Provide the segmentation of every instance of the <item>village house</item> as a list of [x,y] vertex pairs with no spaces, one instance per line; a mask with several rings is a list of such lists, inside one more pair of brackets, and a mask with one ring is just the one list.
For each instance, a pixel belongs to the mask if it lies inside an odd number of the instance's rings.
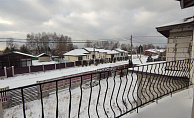
[[118,57],[123,59],[128,56],[128,52],[119,48],[115,49],[115,50],[120,53],[117,54],[117,58]]
[[62,55],[64,55],[64,60],[73,61],[71,62],[86,60],[90,60],[90,56],[91,56],[89,52],[84,49],[76,49],[72,50]]
[[[194,42],[193,38],[194,34],[194,16],[186,18],[185,18],[181,20],[177,21],[164,25],[157,27],[156,26],[157,31],[167,38],[168,38],[167,44],[166,57],[166,61],[171,61],[178,60],[189,59],[193,58]],[[194,1],[192,0],[178,0],[176,1],[180,1],[180,5],[182,9],[194,6]]]
[[38,57],[38,61],[41,62],[49,62],[50,60],[50,56],[44,53],[41,54],[36,57]]
[[88,52],[87,59],[91,60],[94,59],[100,59],[100,57],[99,50],[97,50],[94,48],[82,48]]
[[114,50],[105,50],[107,51],[106,58],[108,62],[111,62],[115,60],[116,62],[117,60],[117,55],[120,53]]
[[182,20],[167,24],[167,25],[160,26],[156,28],[158,32],[159,32],[167,38],[168,38],[167,44],[166,57],[166,61],[171,61],[178,60],[189,59],[193,58],[193,50],[194,50],[193,46],[194,42],[193,43],[194,27],[194,16],[190,17],[183,19]]
[[2,54],[0,56],[0,69],[5,68],[3,67],[8,67],[6,68],[14,66],[15,67],[25,67],[31,65],[32,65],[32,58],[36,57],[34,56],[29,54],[23,53],[17,51],[13,51],[13,52]]

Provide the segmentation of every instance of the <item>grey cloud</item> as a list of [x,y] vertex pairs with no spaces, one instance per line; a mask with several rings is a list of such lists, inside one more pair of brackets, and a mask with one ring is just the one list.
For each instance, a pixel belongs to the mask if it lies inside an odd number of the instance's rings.
[[[130,37],[131,34],[138,36],[139,35],[143,36],[148,35],[161,35],[156,31],[155,27],[172,21],[177,20],[193,15],[194,8],[191,8],[183,10],[182,11],[179,5],[179,2],[166,0],[159,1],[157,0],[138,0],[134,1],[128,0],[105,0],[101,1],[97,0],[36,0],[17,0],[13,1],[9,0],[1,0],[0,9],[0,19],[6,20],[13,21],[13,24],[9,25],[0,23],[0,31],[5,32],[3,36],[12,37],[17,36],[16,38],[26,38],[25,32],[31,33],[32,32],[36,33],[44,31],[47,32],[55,32],[66,35],[71,36],[73,40],[80,39],[87,40],[94,40],[106,38],[123,37]],[[18,33],[13,35],[8,32],[14,32],[14,31]],[[160,39],[161,40],[166,41],[165,37]]]

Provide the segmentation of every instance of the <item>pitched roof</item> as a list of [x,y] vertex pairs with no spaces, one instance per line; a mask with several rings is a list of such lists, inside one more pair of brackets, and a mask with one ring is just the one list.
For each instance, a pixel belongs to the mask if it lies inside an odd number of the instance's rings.
[[117,50],[115,51],[121,52],[128,53],[128,52],[119,48],[118,48],[114,50]]
[[39,55],[36,57],[46,56],[50,56],[45,53],[43,53]]
[[107,51],[104,49],[94,49],[97,51],[102,53],[106,53]]
[[156,27],[157,31],[159,32],[166,37],[169,37],[169,31],[172,29],[178,28],[189,27],[194,26],[194,16],[186,18],[185,18],[181,20],[176,21],[163,25]]
[[82,48],[89,52],[95,52],[93,51],[97,52],[97,49],[95,48]]
[[194,1],[192,0],[178,0],[176,1],[180,1],[180,5],[182,9],[194,6]]
[[84,56],[89,52],[83,49],[75,49],[73,50],[72,50],[68,52],[63,54],[65,56]]
[[120,53],[114,50],[106,50],[107,54],[117,54]]
[[34,58],[35,56],[28,54],[16,51],[13,51],[13,53],[23,55],[28,56]]

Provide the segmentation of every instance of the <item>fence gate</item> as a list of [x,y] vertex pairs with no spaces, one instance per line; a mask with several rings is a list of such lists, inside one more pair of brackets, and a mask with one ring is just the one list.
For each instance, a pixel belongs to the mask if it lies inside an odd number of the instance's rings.
[[[37,87],[35,86],[27,88],[25,88],[23,89],[24,97],[25,102],[34,101],[32,100],[37,100],[37,95],[38,95],[37,91]],[[11,102],[11,106],[13,107],[17,105],[22,104],[22,102],[21,89],[16,89],[11,91],[10,90]]]

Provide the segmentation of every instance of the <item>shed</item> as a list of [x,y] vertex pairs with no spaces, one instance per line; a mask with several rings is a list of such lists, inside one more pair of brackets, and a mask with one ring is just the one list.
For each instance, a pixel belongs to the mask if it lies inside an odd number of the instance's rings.
[[28,54],[16,51],[15,51],[8,53],[0,54],[0,69],[4,68],[2,67],[7,67],[7,68],[12,66],[17,67],[23,67],[27,66],[32,65],[32,58],[36,57],[35,56]]
[[50,60],[50,56],[44,53],[41,54],[37,56],[40,63],[41,62],[49,62]]

